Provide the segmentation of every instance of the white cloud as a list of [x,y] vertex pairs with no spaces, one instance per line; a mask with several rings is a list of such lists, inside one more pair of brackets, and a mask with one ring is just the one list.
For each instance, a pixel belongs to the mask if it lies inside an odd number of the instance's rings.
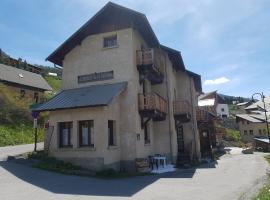
[[219,77],[221,78],[206,80],[204,81],[204,85],[215,85],[222,84],[226,83],[230,81],[228,78],[224,77]]

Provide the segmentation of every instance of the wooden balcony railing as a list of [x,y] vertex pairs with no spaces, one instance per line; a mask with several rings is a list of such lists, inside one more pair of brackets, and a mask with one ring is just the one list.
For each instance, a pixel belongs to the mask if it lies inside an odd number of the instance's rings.
[[174,115],[190,114],[191,114],[192,110],[192,106],[190,105],[188,101],[182,100],[177,100],[179,101],[174,101],[173,103],[173,107]]
[[155,93],[150,93],[146,94],[140,94],[138,95],[139,105],[139,110],[140,112],[151,111],[157,111],[161,113],[167,113],[167,103],[165,99],[159,95]]
[[142,67],[147,66],[151,66],[152,69],[157,72],[161,74],[163,74],[165,62],[165,59],[161,52],[162,51],[158,49],[148,48],[150,49],[137,50],[137,65],[139,68]]
[[197,121],[206,122],[210,120],[210,117],[208,111],[205,110],[199,107],[197,107],[196,110],[196,117]]

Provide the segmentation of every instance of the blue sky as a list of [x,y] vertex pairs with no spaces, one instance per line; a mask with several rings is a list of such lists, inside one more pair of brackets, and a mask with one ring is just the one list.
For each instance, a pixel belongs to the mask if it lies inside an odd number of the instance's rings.
[[[162,0],[149,1],[143,0],[115,0],[114,2],[145,13],[161,43],[181,51],[186,67],[191,70],[202,75],[203,88],[205,92],[215,90],[225,94],[249,97],[253,92],[263,91],[270,96],[270,4],[270,0],[170,0],[166,1]],[[31,63],[42,64],[53,66],[50,62],[45,62],[45,58],[99,10],[108,1],[100,0],[49,0],[45,1],[39,0],[1,0],[0,13],[0,47],[11,56],[16,58],[21,57]]]

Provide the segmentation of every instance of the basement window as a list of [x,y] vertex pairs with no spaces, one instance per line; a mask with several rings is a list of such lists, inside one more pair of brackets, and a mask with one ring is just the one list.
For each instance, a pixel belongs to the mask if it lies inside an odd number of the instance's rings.
[[114,36],[105,37],[103,41],[103,46],[104,48],[117,47],[117,35],[112,35]]
[[249,134],[252,135],[253,135],[253,130],[249,130]]
[[244,130],[244,135],[247,135],[247,130]]

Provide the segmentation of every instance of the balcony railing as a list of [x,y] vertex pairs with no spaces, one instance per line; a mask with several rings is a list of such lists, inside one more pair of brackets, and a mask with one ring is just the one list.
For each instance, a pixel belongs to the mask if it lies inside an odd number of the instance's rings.
[[177,100],[179,101],[174,101],[173,103],[173,107],[174,115],[188,114],[188,113],[190,114],[192,110],[192,108],[188,101],[182,100]]
[[204,122],[206,122],[210,120],[210,115],[208,111],[199,107],[197,107],[196,110],[196,117],[197,121]]
[[139,111],[142,112],[157,112],[165,114],[167,113],[167,103],[165,99],[159,95],[155,93],[149,93],[147,94],[140,94],[138,95],[139,105]]
[[189,122],[191,119],[192,107],[190,103],[188,101],[184,100],[178,100],[173,102],[173,111],[175,119],[176,119],[181,122],[186,123],[184,122]]
[[138,50],[137,53],[137,65],[139,70],[145,70],[147,69],[149,71],[155,72],[160,75],[163,75],[165,62],[165,59],[161,52],[161,50],[157,49],[150,48],[148,49]]

